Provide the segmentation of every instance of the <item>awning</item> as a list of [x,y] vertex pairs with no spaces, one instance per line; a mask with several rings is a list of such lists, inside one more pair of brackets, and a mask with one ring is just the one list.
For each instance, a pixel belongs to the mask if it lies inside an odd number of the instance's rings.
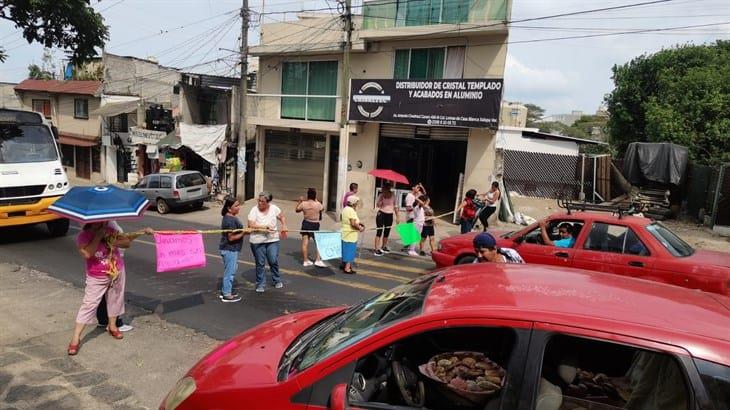
[[60,134],[58,139],[58,143],[67,145],[71,145],[83,147],[90,147],[95,146],[99,144],[98,138],[92,137],[84,138],[86,137],[68,135],[66,134]]
[[107,116],[114,116],[126,113],[136,112],[140,101],[139,97],[117,96],[103,96],[101,106],[97,109],[91,112],[92,115]]
[[223,145],[226,136],[227,124],[217,125],[197,125],[180,123],[180,137],[182,144],[186,146],[199,155],[207,161],[214,165],[218,163],[218,159],[215,150]]

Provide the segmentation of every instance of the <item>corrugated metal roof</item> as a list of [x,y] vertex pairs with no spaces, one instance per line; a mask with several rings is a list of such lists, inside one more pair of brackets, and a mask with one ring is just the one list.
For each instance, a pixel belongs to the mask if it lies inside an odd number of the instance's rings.
[[95,96],[100,95],[102,83],[101,81],[73,80],[66,81],[52,80],[46,80],[26,79],[13,88],[17,91],[36,91],[52,93],[87,95]]

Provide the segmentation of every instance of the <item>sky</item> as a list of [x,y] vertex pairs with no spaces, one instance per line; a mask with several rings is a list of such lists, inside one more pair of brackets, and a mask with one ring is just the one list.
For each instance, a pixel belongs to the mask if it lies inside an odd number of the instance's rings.
[[[570,113],[573,109],[592,114],[602,104],[604,96],[612,90],[611,69],[615,64],[623,64],[640,55],[653,53],[678,44],[705,44],[719,39],[730,40],[730,0],[674,0],[631,8],[524,22],[519,20],[643,2],[648,0],[513,0],[505,79],[505,100],[536,104],[546,109],[546,114]],[[110,38],[105,48],[112,53],[146,58],[153,56],[162,64],[192,71],[222,75],[235,75],[238,44],[241,24],[238,16],[241,0],[91,0],[92,6],[104,16],[106,24],[110,26]],[[1,20],[0,25],[0,42],[9,56],[5,63],[0,64],[0,82],[18,82],[26,78],[28,64],[40,64],[44,48],[37,44],[28,44],[10,21]],[[271,22],[296,19],[296,12],[305,9],[336,8],[336,0],[249,0],[253,22],[249,31],[249,45],[257,44],[260,22]],[[604,35],[645,29],[671,29],[658,32]],[[599,37],[545,41],[552,38],[580,36],[599,35]],[[51,50],[54,57],[60,62],[64,57],[63,50]],[[354,11],[359,13],[362,0],[353,0]],[[679,28],[700,25],[705,27]]]

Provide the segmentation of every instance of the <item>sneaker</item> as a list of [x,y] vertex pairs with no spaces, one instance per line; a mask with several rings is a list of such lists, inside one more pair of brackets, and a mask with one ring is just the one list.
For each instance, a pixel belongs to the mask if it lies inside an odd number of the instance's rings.
[[265,287],[261,286],[257,286],[259,287],[256,287],[255,292],[260,293],[264,293],[265,291]]
[[240,296],[236,295],[225,295],[221,297],[221,301],[225,303],[229,303],[241,301],[242,299]]
[[304,268],[305,267],[309,267],[314,265],[314,263],[313,262],[309,260],[305,260],[303,263]]
[[280,289],[284,287],[283,282],[277,282],[274,287],[277,289]]
[[123,324],[123,325],[118,327],[119,331],[123,332],[127,332],[132,330],[135,328],[132,326],[127,324]]
[[377,249],[374,251],[374,255],[377,256],[383,256],[384,254],[384,253],[381,249]]
[[418,252],[414,251],[409,251],[408,254],[410,256],[419,256]]
[[314,265],[318,267],[325,268],[329,266],[321,260],[319,261],[314,262]]
[[391,251],[387,246],[383,246],[381,249],[382,252],[385,253],[390,253]]
[[[237,292],[233,292],[232,291],[231,296],[236,297],[240,296],[239,295]],[[221,298],[223,298],[223,293],[219,293],[218,297]]]

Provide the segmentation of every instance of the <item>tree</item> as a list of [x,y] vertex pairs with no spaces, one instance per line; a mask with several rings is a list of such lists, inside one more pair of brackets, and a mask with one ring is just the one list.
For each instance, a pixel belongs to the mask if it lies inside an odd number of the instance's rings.
[[527,116],[526,127],[535,127],[537,126],[536,122],[540,120],[545,114],[545,110],[534,104],[528,103],[523,105],[528,109]]
[[[96,55],[96,48],[102,48],[109,35],[108,27],[103,24],[103,17],[89,6],[90,0],[0,0],[0,18],[14,22],[15,26],[23,31],[23,36],[29,43],[36,42],[40,43],[47,47],[57,47],[70,50],[70,60],[75,63],[80,63]],[[4,49],[0,48],[0,62],[4,62],[7,57]]]
[[46,80],[55,79],[56,65],[53,59],[53,55],[50,49],[46,48],[44,51],[42,59],[42,65],[40,66],[33,64],[28,66],[29,73],[28,74],[28,78],[33,79],[37,79]]
[[54,79],[53,74],[49,72],[44,70],[39,66],[35,64],[28,65],[28,78],[31,79],[47,80]]
[[632,142],[672,142],[688,147],[691,160],[699,164],[712,165],[730,161],[730,115],[730,81],[730,41],[718,40],[715,44],[701,45],[686,45],[664,50],[652,55],[642,55],[623,65],[613,67],[613,80],[616,88],[607,96],[606,100],[610,114],[608,128],[612,143],[620,154],[624,153],[628,144]]

